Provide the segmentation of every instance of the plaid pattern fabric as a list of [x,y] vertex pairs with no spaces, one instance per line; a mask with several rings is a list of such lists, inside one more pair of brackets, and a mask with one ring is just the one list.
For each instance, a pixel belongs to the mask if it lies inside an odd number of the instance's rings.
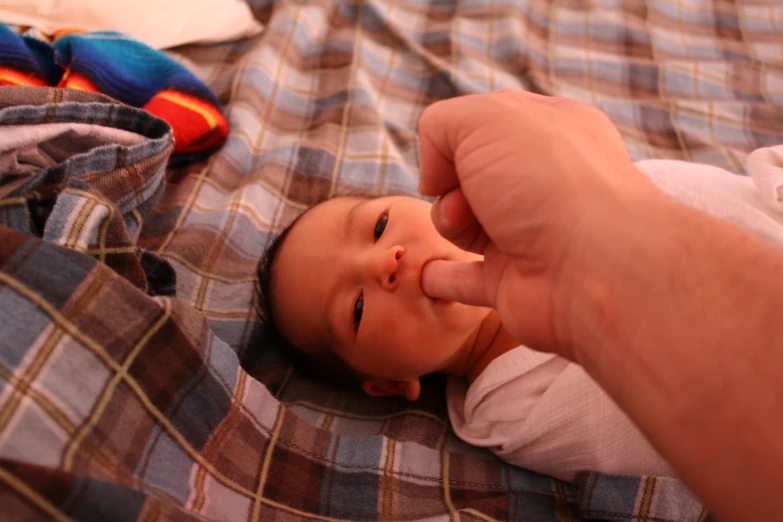
[[773,2],[568,0],[250,1],[266,31],[256,38],[220,45],[183,47],[170,55],[210,85],[225,106],[231,130],[224,148],[204,162],[159,173],[168,135],[155,130],[161,121],[134,109],[121,108],[91,94],[44,90],[45,96],[13,91],[0,110],[0,126],[48,121],[53,115],[69,121],[127,129],[145,138],[122,162],[114,145],[95,146],[35,175],[0,178],[0,304],[0,504],[11,519],[148,520],[554,520],[697,521],[709,516],[678,481],[642,477],[615,477],[586,473],[573,486],[510,467],[455,439],[448,428],[441,379],[431,379],[418,403],[367,398],[307,381],[292,370],[275,347],[258,344],[251,302],[255,263],[268,243],[305,208],[343,191],[415,193],[418,171],[416,121],[429,102],[456,95],[512,87],[585,100],[605,110],[620,129],[634,158],[679,158],[710,163],[741,173],[749,150],[782,141],[783,59],[783,8]]
[[[690,499],[690,493],[682,482],[669,478],[614,476],[593,473],[580,476],[577,481],[579,486],[579,496],[578,501],[580,512],[587,519],[619,522],[634,521],[653,521],[658,522],[688,520],[703,522],[712,519],[708,512],[697,503],[689,501],[681,502],[676,499]],[[636,491],[637,495],[620,494],[616,492]]]

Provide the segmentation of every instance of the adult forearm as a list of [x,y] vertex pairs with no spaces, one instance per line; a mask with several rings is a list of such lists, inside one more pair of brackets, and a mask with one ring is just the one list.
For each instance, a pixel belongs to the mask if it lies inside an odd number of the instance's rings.
[[594,243],[605,250],[592,252],[573,302],[575,352],[579,361],[630,416],[720,520],[779,520],[776,496],[783,481],[783,253],[746,232],[701,213],[668,200],[628,207],[637,218],[609,221],[603,233],[613,240]]

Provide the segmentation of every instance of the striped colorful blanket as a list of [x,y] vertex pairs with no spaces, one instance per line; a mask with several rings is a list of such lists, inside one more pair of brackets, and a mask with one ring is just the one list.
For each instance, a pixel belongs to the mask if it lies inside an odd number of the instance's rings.
[[69,33],[54,35],[50,40],[33,29],[19,34],[0,23],[0,85],[56,86],[106,94],[126,104],[144,109],[161,118],[171,125],[176,142],[172,159],[173,163],[185,163],[206,157],[224,143],[228,130],[228,126],[215,95],[201,80],[171,58],[127,36],[115,32]]
[[749,150],[783,142],[783,6],[765,1],[446,0],[250,0],[250,6],[266,30],[256,38],[232,43],[176,49],[168,56],[198,76],[224,104],[230,131],[224,146],[208,158],[185,166],[167,165],[173,133],[160,118],[93,93],[45,88],[0,87],[0,348],[0,507],[11,520],[526,520],[547,522],[591,520],[679,522],[709,520],[709,515],[680,482],[652,477],[618,477],[585,472],[573,485],[513,468],[457,440],[449,429],[440,379],[431,379],[418,403],[372,399],[309,381],[296,372],[276,348],[257,341],[252,296],[255,263],[274,236],[305,208],[341,190],[415,193],[418,171],[416,123],[428,103],[447,97],[509,86],[585,100],[605,110],[619,127],[634,158],[688,158],[741,172]]

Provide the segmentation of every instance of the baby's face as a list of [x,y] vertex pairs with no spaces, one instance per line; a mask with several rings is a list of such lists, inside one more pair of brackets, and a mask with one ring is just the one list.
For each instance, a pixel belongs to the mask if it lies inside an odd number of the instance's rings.
[[460,250],[438,234],[430,219],[430,203],[410,197],[385,197],[380,199],[336,198],[315,207],[302,217],[293,228],[278,254],[272,290],[272,305],[280,331],[298,348],[308,353],[326,349],[363,374],[378,379],[405,381],[443,370],[452,362],[461,346],[476,329],[490,310],[452,302],[436,301],[423,293],[420,282],[422,266],[431,259],[473,260],[481,257]]

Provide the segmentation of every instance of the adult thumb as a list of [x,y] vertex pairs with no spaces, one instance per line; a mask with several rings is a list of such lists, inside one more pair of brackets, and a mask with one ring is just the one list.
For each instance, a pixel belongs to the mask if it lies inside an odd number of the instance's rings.
[[429,262],[423,267],[421,277],[421,285],[424,292],[428,297],[450,301],[455,301],[470,305],[490,307],[490,303],[487,299],[484,282],[484,261],[463,262],[440,260],[434,260]]

